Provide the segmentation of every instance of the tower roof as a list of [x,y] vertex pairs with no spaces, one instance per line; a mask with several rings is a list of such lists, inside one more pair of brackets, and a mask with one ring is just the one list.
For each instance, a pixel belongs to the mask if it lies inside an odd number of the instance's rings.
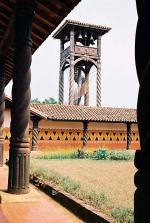
[[104,26],[100,25],[98,25],[86,23],[81,22],[73,20],[66,20],[53,35],[53,37],[57,39],[61,39],[64,35],[66,32],[67,31],[71,29],[71,28],[80,29],[87,29],[92,31],[98,34],[104,35],[106,33],[112,29],[109,27]]

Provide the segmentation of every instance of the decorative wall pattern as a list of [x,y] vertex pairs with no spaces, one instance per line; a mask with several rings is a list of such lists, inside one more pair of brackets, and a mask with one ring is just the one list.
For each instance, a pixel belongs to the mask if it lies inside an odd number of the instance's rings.
[[[61,143],[63,146],[64,144],[69,146],[73,145],[82,146],[83,140],[83,130],[73,129],[44,129],[39,129],[38,140],[39,146],[39,150],[41,144],[44,149],[44,145],[47,148],[52,145],[55,146],[59,145],[60,147]],[[98,148],[103,147],[115,149],[122,148],[126,149],[127,141],[127,135],[126,131],[122,130],[107,130],[89,130],[88,133],[88,143],[89,147],[93,147]],[[135,128],[134,130],[131,134],[132,141],[131,142],[131,149],[139,149],[139,136],[138,132]],[[4,136],[7,144],[10,137],[10,132],[8,128],[5,128],[4,132]],[[32,137],[32,130],[30,128],[29,134],[31,140]]]

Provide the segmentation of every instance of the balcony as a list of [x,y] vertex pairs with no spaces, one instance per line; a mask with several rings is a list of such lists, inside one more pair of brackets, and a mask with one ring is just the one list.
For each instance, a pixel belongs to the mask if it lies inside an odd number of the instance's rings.
[[79,46],[75,45],[75,54],[82,55],[86,55],[94,57],[97,57],[97,49],[92,47]]

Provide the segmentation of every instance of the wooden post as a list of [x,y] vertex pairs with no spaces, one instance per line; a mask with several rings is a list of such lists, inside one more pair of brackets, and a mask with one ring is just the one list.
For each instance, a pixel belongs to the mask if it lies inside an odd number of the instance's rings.
[[74,34],[74,30],[71,30],[70,33],[70,74],[69,83],[70,81],[69,86],[70,84],[69,89],[69,104],[73,105],[74,103],[74,47],[75,43]]
[[86,78],[87,88],[87,93],[85,95],[84,100],[84,104],[85,106],[89,106],[89,73],[85,75],[87,76],[84,78]]
[[131,149],[131,140],[132,142],[131,133],[131,123],[127,123],[127,150]]
[[12,98],[11,121],[11,129],[10,127],[11,135],[10,143],[9,162],[9,168],[8,191],[9,193],[20,194],[24,194],[29,192],[29,162],[30,158],[29,141],[29,126],[30,114],[29,110],[31,94],[30,89],[31,71],[30,71],[32,52],[31,54],[32,42],[31,36],[32,26],[32,20],[34,13],[35,8],[35,4],[34,0],[16,0],[15,25],[15,53],[14,68],[13,77]]
[[62,54],[64,50],[64,45],[63,40],[60,40],[60,64],[59,79],[59,104],[63,104],[64,100],[64,74],[62,66],[62,61],[63,57],[62,59]]
[[146,223],[150,222],[150,207],[149,209],[150,203],[150,12],[150,1],[146,0],[137,0],[137,5],[138,17],[139,15],[136,33],[135,52],[136,65],[137,73],[138,78],[140,87],[139,86],[139,91],[137,109],[137,115],[138,125],[140,140],[141,150],[136,151],[135,156],[135,166],[137,170],[134,181],[137,188],[135,192],[134,201],[134,223]]
[[[81,68],[79,67],[77,67],[77,74],[78,78],[77,81],[78,89],[81,89],[82,85],[82,79]],[[83,96],[81,96],[77,99],[77,103],[75,104],[80,105],[81,103],[81,97]]]
[[5,104],[5,96],[4,91],[5,87],[4,78],[5,62],[5,59],[4,58],[0,58],[0,167],[4,166],[3,165],[4,145],[4,141],[3,128],[4,120]]
[[87,148],[88,144],[88,123],[89,122],[85,121],[83,123],[83,145],[81,155],[83,159],[85,156],[85,152]]
[[31,119],[33,123],[32,136],[32,151],[34,151],[38,150],[38,124],[40,120],[41,119],[39,119],[36,117],[32,117]]
[[100,107],[101,105],[101,37],[99,34],[97,41],[97,53],[98,57],[97,62],[97,83],[96,81],[97,87],[97,107]]

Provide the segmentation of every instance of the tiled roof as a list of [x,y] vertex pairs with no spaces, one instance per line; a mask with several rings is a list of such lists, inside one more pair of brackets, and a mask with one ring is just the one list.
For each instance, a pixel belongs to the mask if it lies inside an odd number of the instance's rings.
[[[35,115],[39,117],[39,118],[46,119],[48,118],[48,115],[47,114],[42,112],[42,111],[35,109],[37,108],[31,107],[30,108],[30,113],[31,115]],[[6,95],[5,98],[5,102],[9,102],[10,103],[9,107],[10,105],[11,107],[12,99],[11,97]]]
[[121,123],[128,122],[135,123],[137,122],[136,117],[136,109],[121,108],[101,107],[91,107],[83,106],[67,105],[51,104],[47,105],[41,104],[31,104],[31,109],[33,108],[40,112],[44,113],[48,118],[50,120],[59,120],[78,121],[82,121],[111,122],[123,122]]
[[107,32],[111,30],[111,28],[106,26],[91,24],[78,21],[72,20],[66,20],[58,29],[53,35],[54,38],[59,38],[61,32],[64,32],[62,31],[66,28],[64,27],[73,26],[71,25],[75,26],[88,28],[93,29],[98,31],[99,30]]

